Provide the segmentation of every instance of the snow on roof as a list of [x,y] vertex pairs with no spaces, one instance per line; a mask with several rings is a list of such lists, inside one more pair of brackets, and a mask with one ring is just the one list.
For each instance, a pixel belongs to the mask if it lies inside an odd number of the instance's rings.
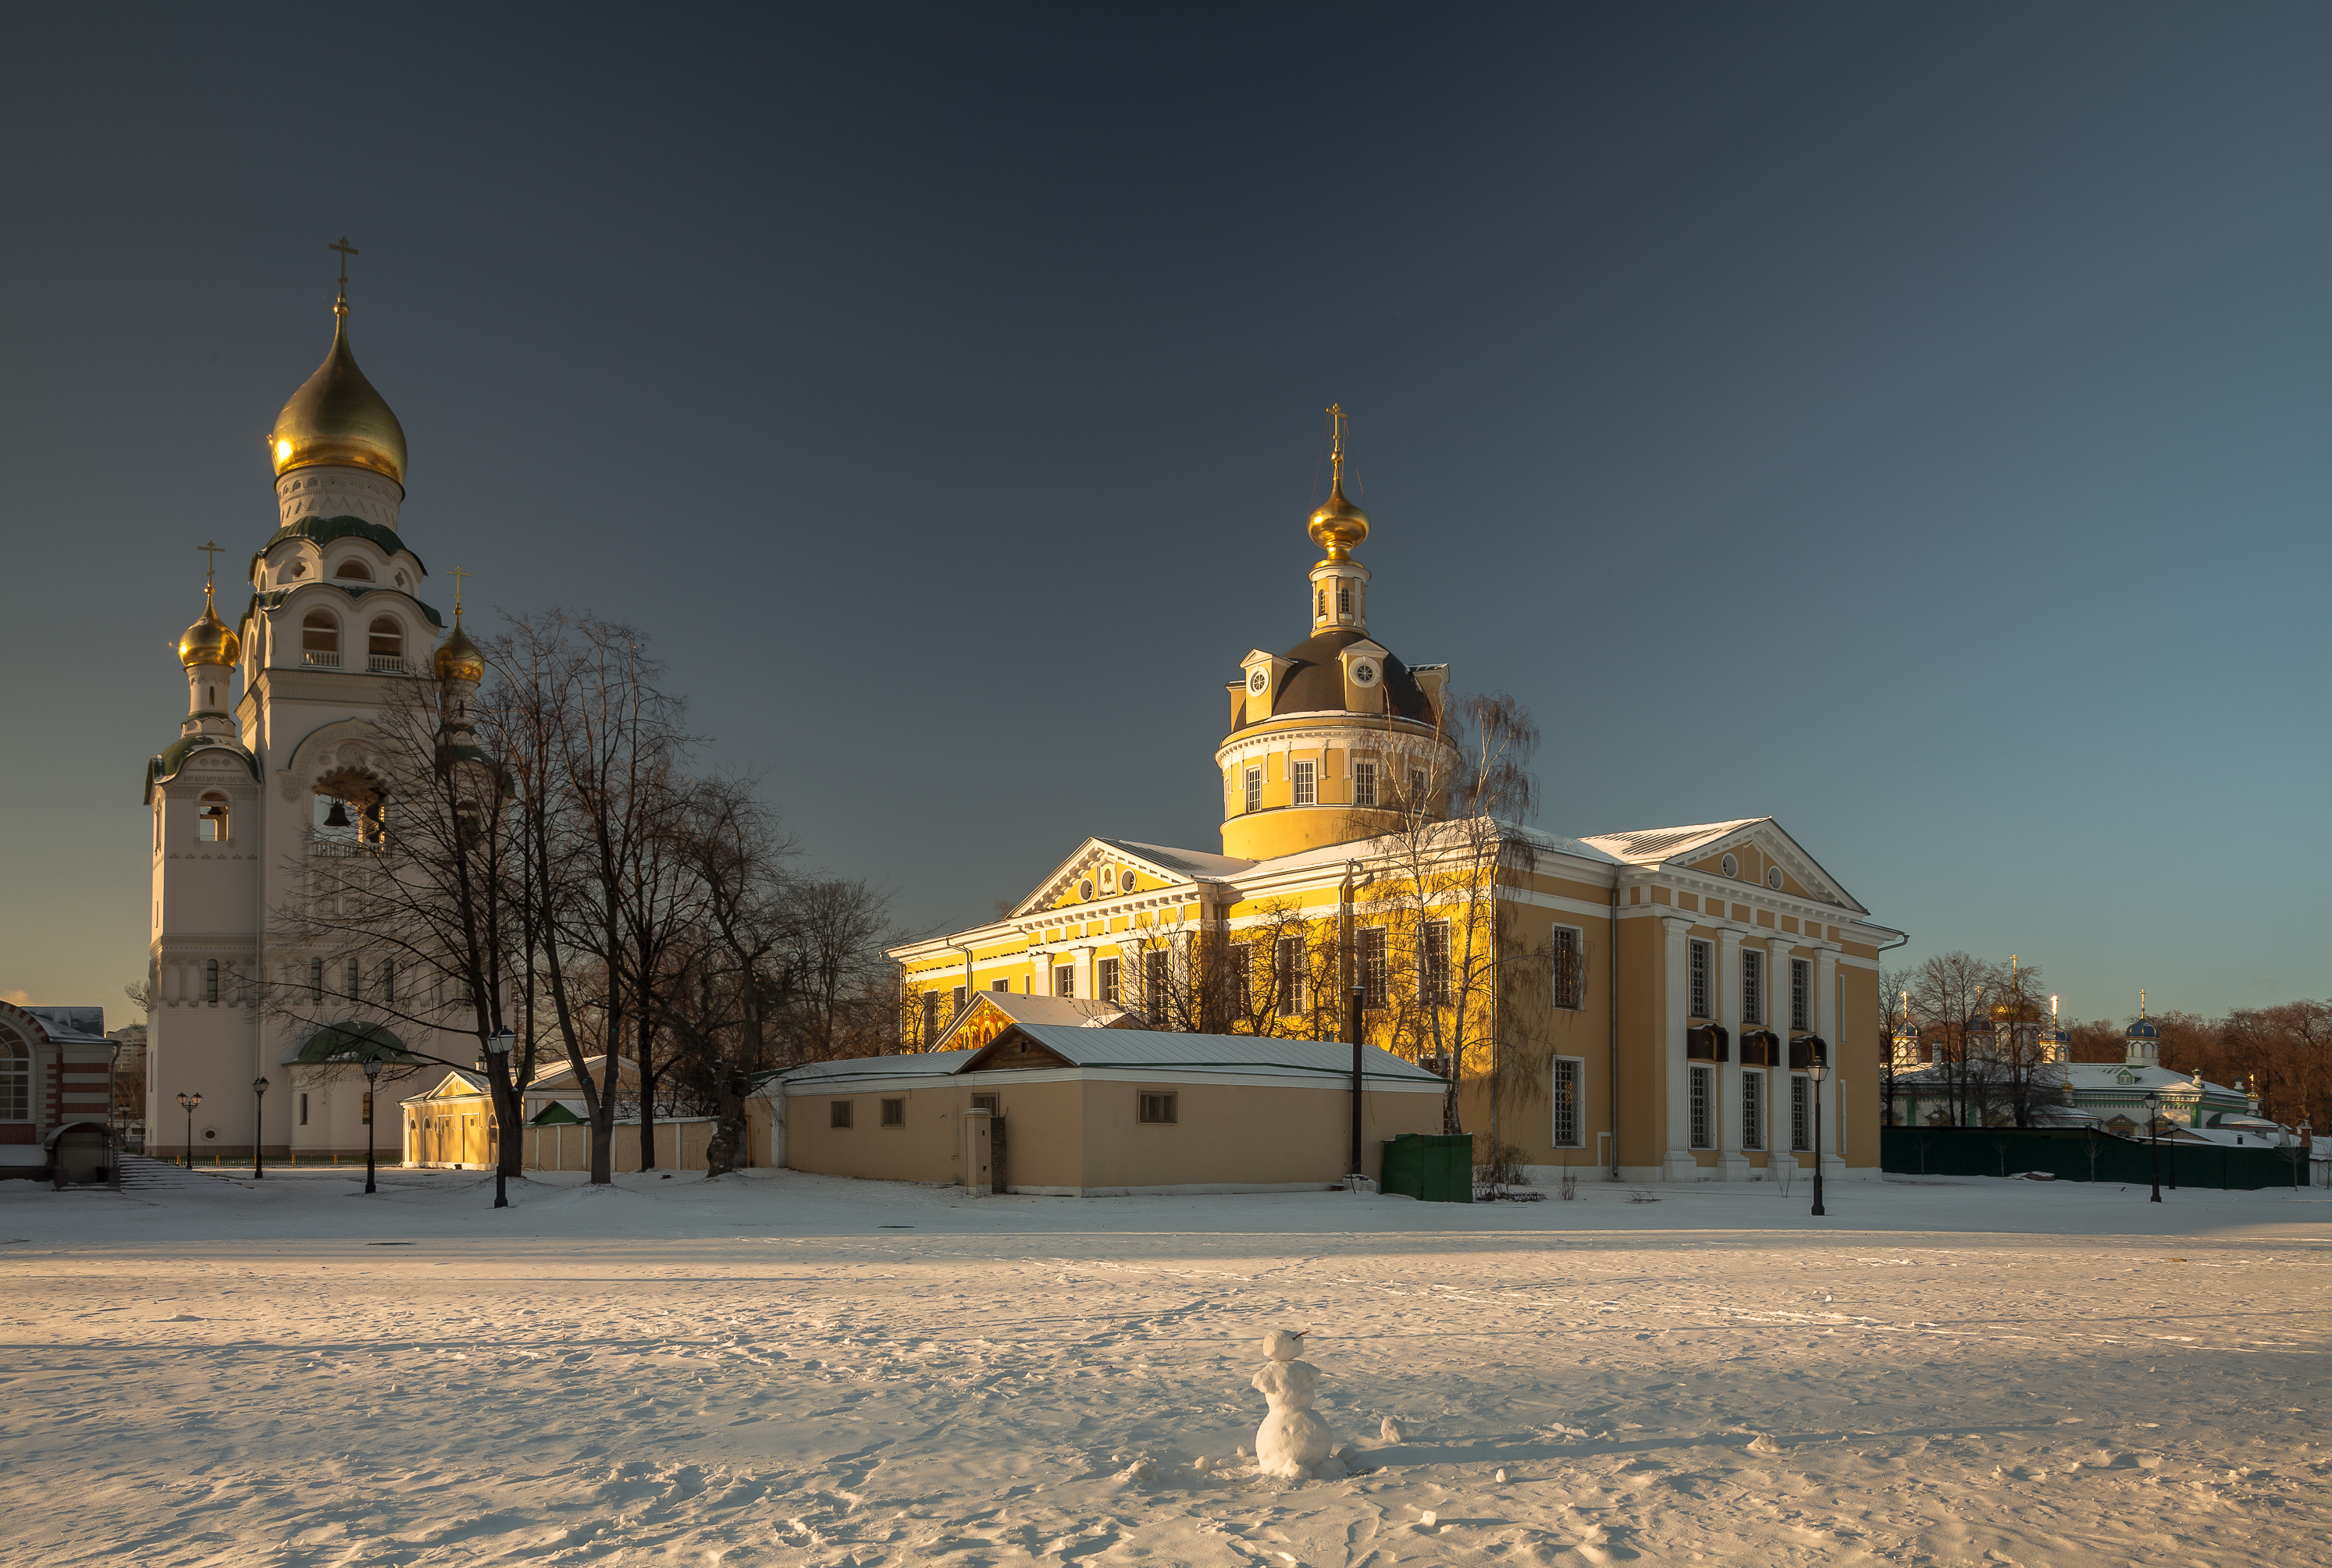
[[57,1044],[111,1044],[104,1031],[102,1007],[64,1006],[26,1006],[23,1010],[38,1019],[50,1042]]
[[[1352,1065],[1352,1047],[1345,1042],[1236,1035],[1220,1035],[1135,1030],[1090,1030],[1044,1024],[1021,1024],[1018,1030],[1078,1067],[1222,1071],[1349,1080]],[[1376,1045],[1363,1048],[1363,1078],[1439,1087],[1443,1079]]]
[[[554,1070],[534,1079],[523,1086],[523,1093],[535,1094],[579,1088],[571,1063],[563,1063]],[[618,1069],[618,1082],[636,1087],[638,1072],[637,1064],[629,1059],[621,1059]],[[584,1066],[595,1082],[602,1082],[605,1054],[586,1057]]]
[[773,1082],[786,1090],[812,1090],[817,1086],[868,1079],[950,1076],[977,1053],[970,1050],[902,1053],[799,1064],[770,1075],[762,1087]]
[[[1393,847],[1389,839],[1381,837],[1321,846],[1247,865],[1259,876],[1350,861],[1365,862],[1391,852]],[[1568,838],[1501,819],[1496,825],[1502,836],[1528,842],[1534,848],[1543,851],[1563,853],[1610,866],[1620,863],[1613,855],[1583,841]]]
[[1609,852],[1620,860],[1633,864],[1655,863],[1680,856],[1768,818],[1753,818],[1706,824],[1631,831],[1587,836],[1583,841]]
[[1094,841],[1118,850],[1127,854],[1193,877],[1227,877],[1254,866],[1256,861],[1202,851],[1098,837]]

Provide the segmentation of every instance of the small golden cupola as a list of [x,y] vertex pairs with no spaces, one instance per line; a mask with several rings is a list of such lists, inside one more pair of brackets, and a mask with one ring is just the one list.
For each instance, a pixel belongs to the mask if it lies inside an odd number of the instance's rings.
[[[215,615],[214,579],[206,573],[205,609],[201,617],[187,628],[177,644],[181,665],[190,670],[202,664],[232,668],[240,659],[240,641],[235,632]],[[219,547],[214,544],[201,547],[215,553]]]
[[358,366],[348,339],[345,257],[355,252],[343,242],[339,291],[333,309],[336,323],[333,342],[324,361],[281,409],[269,439],[271,458],[278,479],[297,468],[336,466],[370,470],[402,486],[407,458],[406,438],[397,417]]
[[435,651],[434,667],[436,679],[442,681],[456,680],[474,683],[482,681],[484,671],[483,655],[466,635],[457,603],[454,623],[447,639]]

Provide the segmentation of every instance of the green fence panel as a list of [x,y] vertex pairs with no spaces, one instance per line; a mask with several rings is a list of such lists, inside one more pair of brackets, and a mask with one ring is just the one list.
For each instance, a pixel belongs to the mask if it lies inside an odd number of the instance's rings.
[[1896,1174],[2012,1176],[2029,1172],[2045,1172],[2061,1180],[2128,1184],[2151,1183],[2156,1153],[2163,1184],[2208,1189],[2250,1190],[2292,1185],[2306,1179],[2297,1150],[2165,1143],[2152,1150],[2146,1141],[2123,1138],[2092,1129],[1938,1127],[1882,1127],[1882,1170]]

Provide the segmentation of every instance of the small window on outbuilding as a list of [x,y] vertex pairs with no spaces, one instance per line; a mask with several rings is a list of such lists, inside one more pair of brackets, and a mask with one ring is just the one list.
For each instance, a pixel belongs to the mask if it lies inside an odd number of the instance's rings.
[[853,1111],[854,1102],[846,1099],[837,1099],[830,1102],[830,1127],[840,1129],[850,1128],[853,1125]]
[[1145,1092],[1138,1095],[1138,1121],[1143,1124],[1175,1124],[1178,1119],[1178,1095],[1171,1092]]
[[971,1096],[971,1107],[976,1110],[983,1110],[992,1115],[998,1112],[999,1106],[999,1097],[993,1093],[981,1093]]
[[885,1098],[881,1100],[881,1125],[884,1126],[903,1126],[905,1121],[904,1109],[905,1102],[903,1098]]

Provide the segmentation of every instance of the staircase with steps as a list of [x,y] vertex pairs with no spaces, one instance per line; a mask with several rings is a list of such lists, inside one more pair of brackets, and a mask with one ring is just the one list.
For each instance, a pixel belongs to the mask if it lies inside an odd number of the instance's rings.
[[119,1155],[120,1186],[123,1191],[202,1190],[232,1180],[225,1172],[212,1173],[198,1169],[190,1172],[180,1164],[128,1153]]

